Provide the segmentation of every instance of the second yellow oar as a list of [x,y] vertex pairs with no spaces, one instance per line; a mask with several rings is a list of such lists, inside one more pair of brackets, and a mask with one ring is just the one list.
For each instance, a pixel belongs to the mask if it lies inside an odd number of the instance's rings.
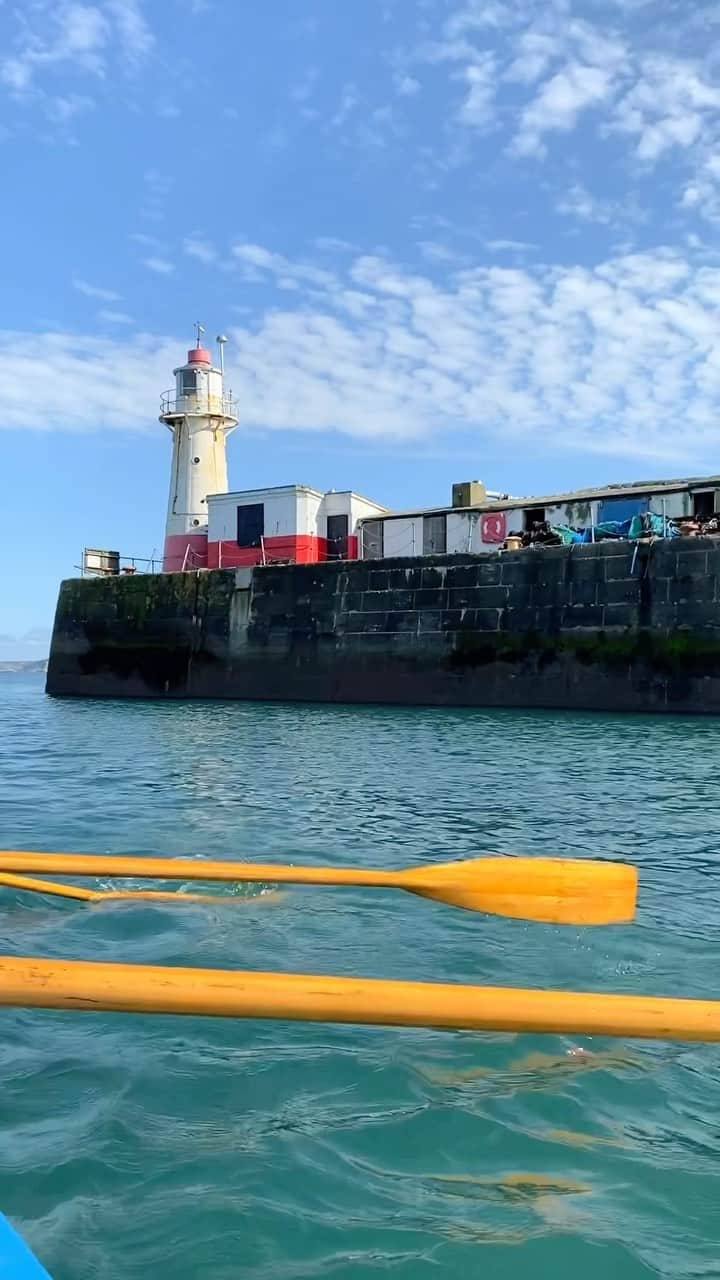
[[155,901],[188,902],[216,902],[231,903],[243,901],[239,896],[233,895],[203,894],[172,891],[137,890],[93,890],[78,886],[7,873],[0,873],[0,885],[13,888],[76,900],[95,903],[110,900],[138,899]]
[[219,970],[4,956],[0,958],[0,1006],[297,1020],[338,1023],[430,1027],[453,1029],[596,1035],[710,1042],[720,1040],[720,1001],[582,992],[570,992],[314,975]]
[[[490,857],[431,864],[404,870],[317,867],[167,858],[154,858],[0,850],[0,873],[39,872],[52,875],[132,877],[211,881],[349,885],[403,889],[417,895],[470,910],[549,923],[580,925],[626,922],[634,917],[637,894],[637,870],[628,864],[599,861],[517,857]],[[123,898],[137,891],[124,891]]]

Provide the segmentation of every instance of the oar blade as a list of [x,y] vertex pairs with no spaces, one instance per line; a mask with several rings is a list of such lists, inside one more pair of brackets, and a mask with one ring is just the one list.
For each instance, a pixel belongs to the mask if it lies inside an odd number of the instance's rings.
[[599,861],[534,858],[493,857],[461,861],[416,869],[406,873],[404,887],[418,895],[474,911],[547,923],[582,925],[624,923],[634,919],[637,897],[637,869],[626,864]]

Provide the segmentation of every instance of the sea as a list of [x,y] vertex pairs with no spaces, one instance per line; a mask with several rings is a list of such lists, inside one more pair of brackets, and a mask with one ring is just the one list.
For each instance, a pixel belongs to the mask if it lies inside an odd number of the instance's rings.
[[[184,1017],[0,1009],[0,1205],[56,1280],[322,1280],[328,1277],[449,1278],[627,1280],[720,1277],[720,1046],[575,1037],[469,1033]],[[48,699],[40,675],[0,675],[0,845],[9,848],[403,867],[494,852],[625,859],[640,868],[640,910],[631,925],[585,928],[553,926],[470,913],[392,890],[288,887],[283,893],[227,887],[228,904],[116,903],[96,906],[0,888],[0,943],[5,954],[703,997],[720,995],[720,720],[569,713],[301,705]]]

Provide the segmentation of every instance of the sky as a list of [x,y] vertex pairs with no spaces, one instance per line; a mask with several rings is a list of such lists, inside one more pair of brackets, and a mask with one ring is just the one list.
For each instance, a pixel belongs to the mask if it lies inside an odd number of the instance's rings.
[[0,421],[6,557],[0,605],[0,658],[45,657],[59,581],[75,573],[84,544],[149,557],[162,546],[171,436],[157,420],[159,398],[192,341],[194,321],[227,335],[228,385],[239,401],[240,426],[228,442],[230,486],[235,489],[290,483],[355,489],[390,507],[444,504],[454,480],[481,479],[492,489],[532,494],[625,480],[720,472],[720,10],[714,0],[293,0],[21,0],[0,0],[0,154],[3,160]]

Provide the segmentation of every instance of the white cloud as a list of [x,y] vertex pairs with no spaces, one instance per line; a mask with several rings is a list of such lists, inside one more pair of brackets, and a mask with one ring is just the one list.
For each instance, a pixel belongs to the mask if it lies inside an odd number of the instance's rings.
[[[362,322],[354,324],[355,298],[348,307],[344,281],[330,290],[323,309],[298,302],[297,310],[270,310],[257,326],[236,332],[235,382],[238,368],[247,421],[272,427],[344,430],[352,434],[414,437],[451,434],[459,426],[485,434],[521,435],[529,431],[556,447],[582,447],[589,451],[671,456],[713,447],[720,438],[711,388],[720,382],[720,336],[716,340],[713,307],[699,295],[698,279],[683,260],[669,250],[612,259],[597,269],[545,267],[532,271],[484,267],[452,273],[444,288],[378,257],[357,258],[349,276],[365,297]],[[682,419],[686,436],[677,444],[676,422]]]
[[23,632],[11,633],[0,633],[0,659],[4,661],[21,661],[36,660],[44,658],[49,650],[51,635],[50,628],[43,626],[35,626]]
[[558,30],[564,31],[569,42],[578,52],[583,61],[616,72],[628,69],[629,55],[626,42],[607,28],[600,28],[584,20],[575,18],[565,24],[559,23]]
[[134,232],[129,234],[129,239],[143,247],[160,253],[164,252],[164,243],[156,237],[143,233]]
[[610,224],[619,212],[619,206],[612,202],[593,195],[580,183],[576,183],[559,199],[556,208],[561,214],[573,217],[583,221],[604,224]]
[[490,28],[497,28],[511,25],[516,19],[518,8],[517,3],[515,9],[499,0],[467,0],[456,12],[449,17],[446,24],[446,33],[449,38],[455,38],[477,30],[483,32]]
[[157,274],[161,274],[165,275],[173,273],[175,269],[174,264],[167,259],[160,257],[153,256],[142,259],[142,264],[149,270]]
[[428,261],[443,264],[454,264],[463,261],[463,255],[458,254],[456,251],[443,244],[436,241],[422,241],[417,245],[423,257]]
[[330,123],[335,127],[339,127],[343,125],[359,103],[359,98],[355,84],[349,83],[342,89],[340,104],[337,110],[331,118]]
[[91,284],[81,279],[77,278],[72,282],[75,289],[87,297],[106,302],[116,302],[120,300],[121,295],[115,291]]
[[346,240],[337,237],[329,236],[317,236],[313,242],[315,246],[322,251],[333,253],[345,253],[354,251],[355,246]]
[[154,222],[160,222],[165,219],[167,203],[174,183],[174,178],[153,168],[143,173],[144,199],[141,211],[144,218]]
[[492,118],[492,107],[496,86],[496,57],[493,51],[475,45],[466,37],[476,29],[494,25],[493,12],[497,18],[504,6],[475,2],[470,2],[445,22],[440,39],[425,41],[415,52],[416,61],[433,65],[458,64],[452,71],[452,78],[466,86],[463,97],[457,108],[457,117],[461,123],[476,128],[486,129]]
[[59,61],[76,56],[80,58],[86,55],[90,56],[89,69],[96,70],[95,51],[104,46],[108,37],[108,25],[106,17],[96,6],[77,3],[71,3],[60,6],[56,14],[57,31],[55,40],[44,48],[28,51],[28,55],[36,65]]
[[240,243],[233,246],[232,253],[241,268],[247,272],[248,278],[253,279],[263,278],[265,274],[272,276],[285,288],[298,286],[300,283],[322,289],[327,289],[335,283],[335,276],[330,272],[306,262],[293,262],[279,254],[271,252],[261,246],[250,243]]
[[520,36],[515,46],[515,55],[505,73],[505,80],[528,84],[533,83],[543,75],[551,63],[562,54],[562,46],[555,36],[535,31],[527,31]]
[[284,261],[280,256],[269,251],[258,245],[247,243],[234,245],[233,254],[242,262],[254,267],[265,270],[273,270],[279,264]]
[[134,60],[144,59],[150,52],[154,43],[154,37],[144,16],[139,0],[105,0],[105,8],[115,24],[122,49],[127,56]]
[[491,252],[525,252],[537,249],[537,245],[529,242],[512,239],[494,239],[485,241],[485,247]]
[[49,641],[51,637],[51,632],[49,628],[44,626],[38,626],[26,631],[24,635],[20,637],[22,642],[34,645],[46,645]]
[[[720,337],[716,319],[720,298],[720,267],[698,266],[671,249],[615,256],[593,267],[551,264],[528,268],[484,265],[447,270],[440,281],[376,254],[356,256],[341,275],[319,272],[311,263],[288,260],[261,245],[238,245],[239,257],[280,290],[272,304],[236,329],[227,353],[232,384],[243,408],[243,426],[288,430],[339,431],[362,438],[434,439],[451,443],[459,431],[481,442],[494,435],[507,442],[529,438],[550,448],[672,460],[673,465],[703,466],[720,448]],[[157,397],[184,341],[139,336],[125,340],[50,333],[35,335],[0,333],[0,391],[4,426],[92,430],[104,427],[149,429]],[[296,286],[291,294],[282,288],[288,278]]]
[[0,77],[8,87],[18,92],[28,89],[37,71],[51,65],[62,63],[72,63],[82,70],[96,74],[101,73],[103,65],[102,51],[109,37],[109,25],[106,17],[97,6],[72,3],[55,7],[42,4],[38,12],[38,31],[34,32],[29,25],[22,24],[18,51],[0,64]]
[[637,136],[637,156],[652,165],[665,150],[675,147],[687,149],[699,140],[707,123],[714,117],[717,121],[720,108],[720,91],[706,81],[693,63],[664,55],[649,55],[642,60],[636,82],[619,102],[610,129]]
[[[503,166],[552,153],[565,161],[577,184],[601,188],[591,207],[576,191],[568,197],[550,190],[554,172],[544,175],[543,190],[561,213],[609,227],[627,212],[628,202],[615,180],[609,200],[597,178],[630,171],[637,182],[646,181],[653,167],[675,154],[678,158],[663,187],[642,200],[652,219],[653,206],[662,205],[662,216],[690,219],[694,214],[720,224],[720,183],[707,167],[720,148],[720,84],[717,79],[717,15],[712,17],[708,0],[699,10],[666,0],[666,14],[659,0],[609,0],[605,8],[589,0],[446,0],[446,4],[427,2],[419,19],[415,47],[397,49],[393,57],[395,86],[419,66],[432,68],[423,78],[426,100],[438,105],[440,131],[433,134],[432,122],[417,149],[417,169],[429,189],[440,190],[445,173],[459,168],[490,167],[504,186]],[[472,135],[491,131],[505,134],[503,163],[486,156],[483,142]],[[568,137],[582,125],[582,139]],[[635,223],[646,217],[635,207]]]
[[720,223],[720,158],[710,157],[691,181],[686,184],[681,197],[681,207],[691,211],[697,211],[709,222]]
[[394,86],[398,95],[408,97],[416,95],[420,89],[420,82],[415,78],[407,74],[397,74],[394,78]]
[[116,325],[129,325],[134,323],[133,317],[124,312],[108,309],[102,309],[98,311],[98,318],[105,323]]
[[46,111],[49,118],[57,123],[64,124],[83,112],[92,109],[95,105],[93,99],[80,95],[70,94],[72,95],[54,97],[47,100]]
[[184,239],[183,248],[185,254],[198,260],[206,264],[214,263],[217,259],[217,251],[213,245],[208,241],[198,236],[192,236]]
[[[416,60],[436,65],[451,64],[451,80],[467,82],[471,89],[458,108],[457,118],[465,125],[482,127],[507,121],[514,126],[514,151],[516,155],[544,155],[544,134],[571,131],[584,111],[608,102],[629,73],[630,61],[626,44],[615,33],[572,15],[570,2],[538,8],[534,3],[499,4],[476,1],[464,5],[444,22],[438,39],[424,41],[416,51]],[[499,88],[504,89],[499,111],[493,103]],[[534,97],[527,101],[523,90],[537,85]],[[506,100],[512,91],[513,101]]]
[[467,94],[460,108],[459,117],[463,123],[477,127],[485,127],[491,122],[493,113],[492,109],[495,93],[495,57],[491,54],[487,54],[468,65],[462,74],[468,87]]
[[358,145],[368,148],[386,147],[391,139],[401,137],[404,133],[404,128],[395,109],[391,106],[387,105],[372,110],[365,119],[360,122],[356,130],[356,136]]
[[551,131],[569,131],[574,127],[581,112],[589,108],[597,106],[610,96],[613,88],[612,74],[608,70],[576,62],[572,62],[548,80],[541,88],[536,97],[522,112],[519,129],[514,140],[513,148],[517,154],[542,156],[544,152],[543,135]]
[[641,160],[655,161],[666,148],[674,146],[688,147],[698,139],[701,129],[700,117],[692,113],[668,118],[646,128],[638,144],[637,153]]
[[11,57],[0,63],[0,81],[13,92],[20,93],[29,86],[32,75],[32,65],[21,58]]
[[[7,411],[3,424],[9,428],[22,422],[27,427],[85,432],[108,428],[122,430],[124,420],[130,428],[152,430],[160,393],[167,384],[168,373],[177,363],[178,351],[183,349],[183,341],[149,337],[135,339],[88,336],[58,332],[28,334],[6,330],[0,333],[0,351],[3,360],[10,360],[26,385],[27,401],[24,406],[19,386],[13,387],[10,378],[0,373],[0,395],[5,398]],[[51,405],[50,417],[43,423],[36,417]]]
[[290,96],[293,101],[303,103],[309,99],[316,85],[318,78],[318,69],[314,67],[309,67],[297,82],[290,88]]
[[[147,56],[153,44],[153,36],[143,15],[139,0],[100,0],[94,4],[81,3],[74,0],[35,0],[34,4],[25,6],[5,18],[4,47],[9,51],[0,64],[0,82],[16,95],[26,94],[35,87],[35,82],[48,68],[65,67],[76,72],[103,77],[114,54],[136,65]],[[16,30],[9,24],[12,16],[16,17]]]

